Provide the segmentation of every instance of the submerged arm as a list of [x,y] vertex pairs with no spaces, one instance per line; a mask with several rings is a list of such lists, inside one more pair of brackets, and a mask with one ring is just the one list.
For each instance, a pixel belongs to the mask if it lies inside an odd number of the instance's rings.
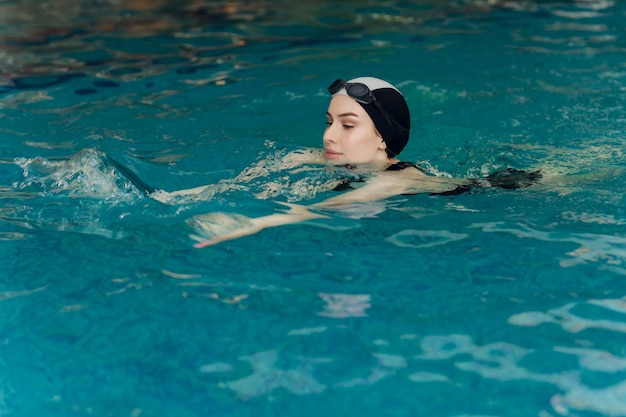
[[[321,149],[303,148],[288,153],[282,157],[281,164],[272,169],[279,171],[291,169],[305,165],[323,165],[325,161]],[[210,184],[187,189],[183,189],[169,192],[164,190],[153,190],[149,193],[150,197],[163,203],[171,203],[174,197],[197,196],[201,194],[206,190],[216,185]],[[249,181],[260,176],[266,176],[268,172],[264,165],[267,160],[261,160],[242,171],[233,181]]]
[[327,216],[310,211],[309,207],[285,203],[280,203],[290,207],[289,211],[285,213],[276,213],[269,215],[256,218],[250,218],[237,214],[215,213],[200,216],[194,220],[192,226],[209,236],[208,239],[198,236],[191,236],[198,241],[194,246],[198,248],[214,245],[221,242],[231,240],[250,235],[255,234],[266,228],[296,223],[316,218],[326,218]]
[[466,180],[453,179],[444,177],[439,177],[429,176],[417,170],[409,169],[400,171],[383,171],[368,179],[364,186],[347,192],[315,204],[311,207],[318,208],[340,208],[349,204],[355,203],[384,200],[398,195],[407,194],[435,193],[446,192],[466,183]]

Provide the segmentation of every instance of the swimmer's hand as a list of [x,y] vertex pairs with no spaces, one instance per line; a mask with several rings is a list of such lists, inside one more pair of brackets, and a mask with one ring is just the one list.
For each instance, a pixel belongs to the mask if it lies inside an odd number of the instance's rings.
[[217,212],[197,215],[187,221],[190,226],[194,228],[198,235],[191,235],[190,237],[198,242],[193,247],[200,248],[216,244],[223,241],[236,239],[248,235],[258,233],[262,228],[260,224],[253,219],[246,216],[234,213],[225,213]]
[[152,193],[148,196],[153,199],[165,204],[169,204],[172,197],[171,193],[168,192],[163,190],[157,190]]
[[197,241],[194,247],[201,248],[217,244],[225,241],[232,240],[257,233],[266,228],[295,223],[316,218],[325,218],[326,216],[312,212],[305,206],[296,205],[287,203],[280,203],[289,207],[289,211],[285,213],[277,213],[270,215],[256,218],[252,218],[235,213],[221,213],[221,212],[198,215],[188,220],[188,224],[195,229],[198,235],[191,235],[191,238]]
[[180,197],[188,197],[192,198],[199,195],[209,187],[205,185],[189,189],[178,190],[176,191],[170,192],[163,190],[157,189],[148,196],[155,200],[165,204],[174,204],[178,201],[177,198]]

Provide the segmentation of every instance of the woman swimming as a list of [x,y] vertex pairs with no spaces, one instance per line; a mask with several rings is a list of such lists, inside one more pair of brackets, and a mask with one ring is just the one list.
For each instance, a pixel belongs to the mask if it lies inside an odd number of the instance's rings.
[[[346,191],[326,200],[306,206],[283,203],[291,209],[287,212],[254,218],[236,215],[216,213],[194,222],[193,226],[202,230],[209,239],[203,239],[195,246],[202,247],[256,233],[266,228],[326,217],[316,210],[337,209],[353,203],[383,200],[397,195],[425,193],[448,195],[461,194],[482,184],[478,180],[458,179],[430,176],[423,172],[418,165],[396,159],[408,143],[410,128],[410,112],[404,97],[396,87],[378,78],[360,77],[346,82],[341,79],[336,80],[328,88],[331,98],[326,114],[327,124],[323,137],[323,151],[307,151],[293,152],[287,156],[287,164],[325,163],[337,167],[343,167],[359,174],[359,182],[346,180],[334,189]],[[516,188],[528,186],[540,179],[541,173],[512,170],[506,170],[489,176],[482,181],[489,185],[504,188]],[[207,186],[169,193],[157,192],[153,196],[161,201],[175,196],[201,193]]]

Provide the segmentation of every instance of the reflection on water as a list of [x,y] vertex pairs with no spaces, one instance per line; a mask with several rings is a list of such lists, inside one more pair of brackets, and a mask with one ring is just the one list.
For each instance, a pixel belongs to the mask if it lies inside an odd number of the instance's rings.
[[[601,387],[585,385],[580,378],[581,372],[572,372],[570,376],[562,380],[556,374],[549,377],[534,374],[531,378],[538,379],[543,378],[563,389],[565,393],[555,395],[551,401],[555,411],[562,415],[570,415],[570,410],[587,410],[614,416],[621,416],[626,415],[626,383],[622,380],[614,384],[607,382],[606,386]],[[518,326],[537,326],[549,324],[560,325],[563,330],[573,333],[580,333],[590,329],[594,329],[606,332],[626,333],[626,320],[623,316],[615,320],[582,317],[571,311],[579,307],[579,303],[572,303],[544,312],[525,312],[514,315],[509,318],[509,323]],[[578,347],[555,346],[554,351],[578,357],[578,363],[581,369],[596,372],[602,372],[611,374],[624,372],[626,368],[626,358],[599,349]],[[626,314],[626,298],[616,299],[588,300],[587,304],[598,306],[622,314]]]
[[[4,27],[0,37],[2,62],[0,69],[1,84],[11,91],[47,88],[88,74],[98,78],[99,82],[75,91],[79,95],[92,95],[103,89],[119,87],[118,82],[129,81],[163,73],[173,67],[179,75],[187,75],[230,61],[245,66],[236,56],[271,43],[299,48],[299,55],[307,54],[306,49],[326,43],[348,43],[387,31],[392,28],[401,30],[421,41],[439,34],[454,33],[475,33],[483,30],[480,23],[508,11],[533,14],[540,18],[547,14],[558,17],[563,21],[548,26],[549,38],[514,31],[515,41],[528,45],[521,47],[531,53],[559,53],[558,45],[567,44],[570,52],[578,45],[582,54],[600,52],[615,39],[606,26],[586,23],[613,5],[611,1],[591,2],[581,1],[566,5],[559,2],[540,2],[476,1],[444,2],[436,0],[425,0],[414,3],[392,2],[384,6],[374,1],[343,2],[339,5],[330,1],[303,2],[231,1],[201,1],[197,0],[171,1],[64,1],[45,3],[24,0],[18,3],[8,2],[0,3],[0,24]],[[228,73],[224,72],[200,83],[228,83]],[[573,31],[589,36],[555,36]],[[372,44],[384,47],[387,42],[371,39]],[[431,48],[447,48],[447,43],[434,43]],[[551,87],[539,80],[544,90],[567,87]],[[281,48],[273,50],[276,55],[281,55]]]
[[334,318],[363,317],[367,316],[367,309],[371,308],[371,296],[367,294],[330,294],[320,293],[319,295],[326,304],[323,311],[317,313],[321,316]]
[[[390,385],[404,393],[414,391],[425,396],[452,397],[466,391],[472,395],[491,396],[490,388],[511,396],[511,401],[517,401],[519,388],[533,393],[532,410],[539,415],[579,416],[581,412],[591,412],[609,416],[626,416],[626,361],[619,335],[626,333],[626,298],[604,298],[570,303],[544,311],[525,311],[508,316],[508,331],[499,330],[498,334],[512,334],[517,343],[488,334],[475,335],[463,333],[441,334],[425,332],[421,324],[414,328],[414,333],[398,333],[396,329],[386,330],[393,320],[373,332],[362,334],[357,329],[376,320],[377,310],[389,306],[377,305],[370,294],[336,294],[320,293],[323,309],[319,315],[328,319],[323,326],[293,329],[286,332],[287,340],[278,342],[282,346],[273,349],[256,351],[251,346],[248,354],[236,357],[221,356],[220,361],[203,363],[196,371],[201,374],[210,375],[216,386],[245,401],[261,398],[275,398],[279,395],[318,396],[324,402],[324,394],[375,387],[383,392]],[[354,345],[345,346],[351,356],[356,351],[361,358],[348,373],[344,372],[344,359],[335,348],[335,340],[352,339]],[[557,330],[546,328],[550,335],[547,339],[541,327],[558,326]],[[292,351],[293,345],[310,347],[303,350]],[[407,384],[420,384],[414,388],[405,388]],[[495,314],[491,319],[497,322],[502,320]],[[364,354],[370,357],[363,361]]]
[[0,302],[3,301],[14,298],[19,297],[25,297],[37,292],[46,290],[48,286],[43,286],[45,287],[41,287],[30,290],[8,291],[0,292]]
[[[590,262],[597,262],[601,261],[606,263],[605,267],[617,272],[624,274],[626,270],[621,266],[626,259],[626,238],[620,236],[585,233],[578,234],[574,233],[535,230],[523,224],[509,225],[499,222],[491,223],[477,224],[473,226],[479,228],[485,232],[509,233],[521,238],[530,238],[546,242],[565,242],[580,245],[576,249],[566,252],[567,258],[563,258],[559,262],[562,267],[569,267]],[[567,211],[566,216],[572,216]]]
[[[552,309],[545,313],[539,312],[527,312],[518,314],[513,316],[509,319],[509,323],[521,326],[536,326],[550,323],[559,325],[565,330],[572,333],[578,333],[588,329],[598,329],[626,333],[626,322],[607,320],[588,319],[575,315],[571,310],[575,308],[579,304],[571,303],[555,309]],[[623,314],[626,313],[626,301],[623,299],[610,299],[608,300],[591,300],[587,301],[588,304],[600,306]]]
[[[579,411],[591,411],[612,416],[626,416],[626,383],[610,378],[598,386],[598,380],[588,384],[589,373],[621,374],[626,372],[626,358],[606,350],[577,344],[568,346],[558,345],[548,348],[522,346],[506,342],[478,343],[469,335],[461,334],[450,335],[402,336],[396,341],[373,341],[372,346],[380,345],[385,351],[372,351],[372,365],[366,374],[333,382],[317,375],[328,375],[328,371],[339,365],[331,357],[292,357],[287,353],[276,350],[258,352],[238,359],[249,363],[252,374],[242,378],[229,379],[229,374],[237,375],[241,364],[224,362],[202,365],[198,372],[219,374],[228,381],[218,383],[221,388],[232,390],[239,398],[246,400],[268,395],[272,390],[283,389],[297,395],[319,394],[329,389],[345,389],[375,385],[390,378],[403,379],[416,383],[436,383],[458,388],[463,380],[454,369],[504,383],[525,381],[542,384],[547,399],[543,404],[543,412],[553,412],[565,416],[576,416]],[[608,337],[613,332],[626,332],[623,322],[579,317],[570,312],[574,304],[543,313],[531,312],[510,316],[509,324],[519,326],[534,326],[562,321],[564,330],[578,332],[592,328],[600,330]],[[330,333],[339,338],[343,327],[300,329],[289,332],[289,336],[314,337],[321,333]],[[592,304],[626,313],[624,299],[591,300]],[[355,296],[334,294],[332,300],[349,300],[350,305],[358,304],[363,295]],[[394,349],[410,341],[415,353],[393,353]],[[546,355],[552,358],[550,370],[541,369],[538,365]],[[289,369],[282,368],[279,363],[295,364]],[[360,315],[349,314],[332,318],[360,317]],[[440,373],[431,371],[439,363]],[[570,362],[568,358],[575,358],[577,362]]]
[[273,350],[265,352],[259,352],[252,355],[238,358],[242,361],[249,362],[253,373],[246,377],[225,383],[225,387],[236,392],[239,397],[244,400],[249,400],[259,396],[264,395],[277,388],[283,388],[297,395],[320,393],[325,390],[326,386],[318,382],[311,374],[311,365],[329,362],[329,360],[321,358],[298,358],[302,363],[291,369],[283,370],[275,366],[278,359],[278,352]]

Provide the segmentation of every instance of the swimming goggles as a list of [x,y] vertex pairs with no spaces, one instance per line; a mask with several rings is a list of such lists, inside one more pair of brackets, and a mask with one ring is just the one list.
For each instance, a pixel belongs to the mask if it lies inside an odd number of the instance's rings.
[[409,130],[395,120],[393,116],[387,112],[377,99],[368,86],[362,83],[352,83],[346,82],[342,79],[336,79],[328,88],[329,93],[333,95],[337,93],[342,89],[345,88],[348,96],[363,104],[374,104],[378,109],[388,123],[398,128],[399,131],[403,133],[403,134]]
[[377,101],[375,96],[370,90],[368,86],[362,83],[347,83],[342,79],[336,79],[328,88],[328,90],[331,95],[333,95],[340,91],[341,89],[345,88],[348,95],[357,101],[363,104],[370,104]]

